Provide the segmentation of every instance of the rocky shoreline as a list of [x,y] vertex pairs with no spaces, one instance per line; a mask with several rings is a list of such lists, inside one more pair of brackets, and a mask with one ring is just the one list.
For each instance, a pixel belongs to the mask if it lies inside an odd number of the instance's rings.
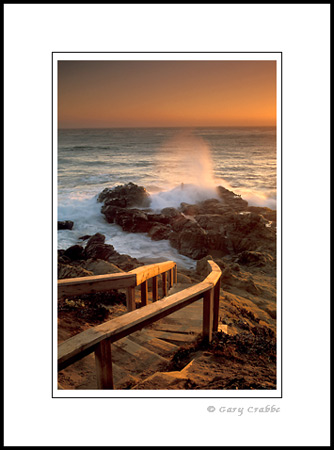
[[[252,207],[239,196],[221,186],[217,188],[219,199],[210,199],[194,204],[181,203],[179,208],[166,207],[158,213],[149,208],[150,197],[145,188],[131,183],[111,189],[104,189],[96,200],[102,204],[101,211],[105,217],[107,222],[119,225],[123,231],[133,233],[146,233],[153,240],[157,241],[167,239],[172,247],[176,249],[179,253],[195,260],[211,255],[216,258],[225,258],[244,265],[250,264],[265,267],[271,263],[275,264],[276,256],[276,211],[263,207]],[[120,256],[112,246],[104,243],[105,237],[98,233],[94,236],[82,236],[81,241],[88,240],[85,248],[79,244],[58,252],[59,263],[77,266],[79,261],[90,259],[100,259],[118,265],[124,270],[129,270],[137,266],[140,262],[126,255]],[[70,220],[57,223],[59,229],[72,229],[74,223]],[[83,268],[88,271],[86,262]]]
[[[269,367],[261,369],[264,374],[260,382],[257,378],[259,368],[253,346],[259,332],[263,336],[261,342],[273,342],[276,338],[276,211],[263,207],[250,207],[245,200],[221,186],[217,188],[217,197],[193,204],[182,203],[179,208],[165,208],[158,212],[150,209],[150,197],[144,187],[129,183],[124,185],[102,191],[97,200],[107,221],[121,226],[124,231],[132,233],[145,233],[156,241],[167,239],[178,252],[197,261],[196,270],[178,269],[179,280],[194,283],[201,281],[206,275],[207,259],[213,259],[222,269],[222,286],[219,315],[220,327],[228,327],[228,335],[240,337],[227,339],[221,333],[215,337],[215,345],[207,349],[191,349],[198,361],[186,375],[192,382],[166,388],[191,389],[205,389],[205,382],[212,389],[243,389],[251,388],[275,389],[276,363],[272,344],[268,355],[265,345],[261,355],[261,365],[268,357],[270,361]],[[111,244],[105,244],[105,236],[97,232],[94,236],[82,236],[77,244],[62,250],[58,250],[58,279],[129,271],[144,263],[128,255],[120,255]],[[61,341],[96,324],[126,312],[124,293],[110,292],[109,299],[102,295],[98,298],[79,298],[58,300],[58,334]],[[219,378],[218,362],[223,359],[231,369],[231,376],[239,371],[246,375],[230,386],[230,378],[225,370],[224,381],[199,381],[203,375],[202,364]],[[159,389],[160,378],[166,380],[165,374],[158,374],[137,389]],[[227,341],[243,349],[243,354],[229,356],[225,349]],[[74,227],[69,217],[62,225]],[[85,309],[80,307],[85,302]]]

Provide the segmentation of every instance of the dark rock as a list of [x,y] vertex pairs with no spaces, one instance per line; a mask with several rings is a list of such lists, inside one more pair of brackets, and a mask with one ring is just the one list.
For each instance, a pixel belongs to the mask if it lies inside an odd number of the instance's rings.
[[187,215],[194,216],[200,213],[200,208],[198,205],[194,205],[188,204],[183,202],[183,203],[180,204],[180,210],[183,214]]
[[101,212],[105,215],[107,222],[112,223],[114,223],[117,212],[122,211],[127,211],[125,210],[127,209],[114,206],[109,205],[109,206],[104,205],[101,209]]
[[149,231],[148,234],[152,240],[157,240],[155,241],[166,239],[168,239],[170,234],[171,230],[170,226],[167,226],[160,223],[155,223]]
[[253,213],[240,213],[242,214],[233,213],[224,215],[225,220],[224,224],[227,236],[232,244],[234,253],[239,253],[243,251],[257,251],[276,252],[276,234],[275,230],[266,226],[266,220],[260,215]]
[[174,232],[180,232],[183,230],[187,228],[190,228],[194,226],[197,227],[197,225],[195,221],[185,217],[182,215],[178,215],[180,216],[175,216],[171,221],[171,226]]
[[161,214],[169,218],[174,218],[178,217],[182,215],[176,208],[170,207],[166,207],[168,208],[164,208],[161,210]]
[[65,221],[58,221],[58,230],[63,230],[65,229],[72,230],[74,223],[73,221],[67,220]]
[[150,203],[150,197],[148,193],[144,187],[135,184],[131,182],[124,185],[115,186],[117,187],[111,189],[107,188],[100,193],[98,197],[98,202],[102,202],[106,205],[116,206],[126,208],[134,206],[141,207],[148,207]]
[[109,244],[95,243],[97,244],[87,245],[85,251],[85,257],[88,258],[99,259],[107,261],[115,254],[115,250],[113,246]]
[[87,243],[86,248],[93,245],[98,244],[104,244],[105,240],[105,236],[104,235],[100,233],[96,233],[96,234],[90,237]]
[[235,230],[244,234],[248,234],[256,230],[258,231],[260,227],[261,228],[261,232],[265,227],[266,222],[262,216],[254,213],[251,213],[247,214],[240,214],[235,216],[235,222],[234,220]]
[[164,209],[159,213],[155,213],[150,210],[133,209],[135,203],[146,206],[148,197],[146,190],[142,187],[130,183],[113,189],[104,189],[97,200],[105,202],[101,210],[108,222],[117,224],[126,232],[138,232],[147,233],[154,240],[169,239],[171,245],[184,255],[197,260],[211,253],[216,257],[232,256],[244,251],[263,252],[272,253],[276,251],[276,232],[274,227],[268,227],[268,219],[257,212],[272,214],[272,210],[266,209],[253,210],[240,196],[220,186],[216,189],[220,199],[215,198],[206,200],[193,205],[182,203],[179,209],[169,207]]
[[58,279],[74,278],[81,277],[92,276],[93,272],[86,270],[79,266],[74,266],[66,264],[58,263]]
[[122,227],[123,230],[129,232],[148,232],[152,227],[154,223],[148,221],[147,215],[143,211],[135,209],[123,209],[117,211],[115,215],[114,222]]
[[238,263],[240,264],[249,265],[247,264],[258,266],[264,266],[268,264],[273,262],[273,258],[270,254],[253,251],[242,251],[238,257]]
[[225,227],[225,217],[218,214],[202,214],[200,215],[196,215],[195,218],[197,222],[207,233],[207,245],[209,251],[217,250],[221,251],[223,255],[227,255],[233,253],[233,244],[227,234]]
[[222,202],[217,199],[208,199],[198,203],[198,206],[199,210],[198,215],[203,214],[221,214],[226,212],[226,207]]
[[147,213],[147,217],[149,221],[153,222],[157,222],[166,225],[170,223],[171,219],[171,218],[163,214]]
[[222,283],[230,285],[233,285],[234,279],[235,281],[235,276],[233,275],[229,266],[226,266],[222,273],[221,279]]
[[224,256],[234,253],[234,251],[233,242],[226,236],[225,232],[221,233],[212,231],[214,230],[209,230],[211,231],[207,231],[207,246],[209,251],[220,251],[221,255]]
[[113,246],[104,244],[105,240],[105,236],[101,233],[97,233],[90,237],[86,245],[85,250],[85,258],[93,258],[98,259],[105,260],[115,251]]
[[88,259],[88,260],[84,262],[81,266],[82,268],[91,272],[95,275],[99,275],[112,273],[116,273],[125,272],[119,268],[114,264],[110,262],[104,260],[96,259]]
[[69,257],[65,256],[59,256],[58,259],[58,263],[65,264],[70,264],[72,261]]
[[175,248],[182,254],[196,260],[200,259],[207,255],[207,245],[206,232],[200,227],[195,223],[193,225],[185,228],[180,232],[178,233],[174,231],[170,233],[169,240],[171,245]]
[[65,256],[65,250],[63,249],[58,249],[57,254],[58,263],[67,264],[71,262],[71,259],[69,257]]
[[247,211],[262,215],[265,219],[269,221],[276,222],[277,218],[276,210],[273,210],[267,207],[261,207],[249,206],[247,209]]
[[248,202],[246,200],[242,199],[240,195],[238,195],[231,191],[221,186],[217,186],[217,192],[223,204],[232,207],[234,210],[239,211],[245,210],[248,206]]
[[222,271],[227,267],[227,264],[223,259],[219,258],[214,258],[214,262],[219,266]]
[[65,250],[65,251],[63,255],[67,257],[72,261],[78,260],[85,259],[83,246],[78,245],[74,245]]
[[196,272],[203,277],[203,278],[207,276],[210,272],[208,265],[208,260],[213,260],[212,256],[210,255],[208,255],[203,258],[198,260],[197,259],[196,268]]
[[128,255],[118,254],[120,253],[116,252],[108,258],[108,262],[114,264],[122,270],[127,272],[143,265],[143,264],[136,259]]

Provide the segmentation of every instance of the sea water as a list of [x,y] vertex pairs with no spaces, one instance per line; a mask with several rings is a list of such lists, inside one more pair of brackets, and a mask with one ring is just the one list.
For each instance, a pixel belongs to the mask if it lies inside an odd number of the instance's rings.
[[125,183],[132,182],[145,187],[152,197],[151,208],[158,211],[167,206],[177,207],[182,202],[190,203],[216,197],[215,187],[221,185],[242,196],[252,206],[267,206],[276,210],[276,127],[237,127],[216,128],[133,128],[103,129],[61,129],[58,133],[57,164],[58,202],[58,220],[72,220],[74,224],[73,230],[58,230],[58,248],[65,249],[74,244],[82,243],[80,236],[101,233],[106,236],[106,243],[112,244],[118,252],[128,254],[145,262],[173,260],[181,266],[191,268],[195,266],[195,261],[180,254],[170,246],[169,241],[153,241],[144,233],[126,233],[117,225],[107,223],[101,211],[101,203],[97,203],[97,196],[106,187],[110,188]]

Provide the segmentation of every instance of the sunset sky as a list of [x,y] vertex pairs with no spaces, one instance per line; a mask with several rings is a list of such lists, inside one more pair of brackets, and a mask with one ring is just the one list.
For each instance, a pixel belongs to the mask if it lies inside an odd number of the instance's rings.
[[151,127],[198,126],[268,126],[276,125],[276,61],[58,61],[58,118],[59,128]]

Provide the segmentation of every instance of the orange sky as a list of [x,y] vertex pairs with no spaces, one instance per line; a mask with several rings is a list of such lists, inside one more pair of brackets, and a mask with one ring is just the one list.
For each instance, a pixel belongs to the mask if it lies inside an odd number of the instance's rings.
[[276,125],[276,61],[58,61],[58,119],[60,128],[71,128],[185,126],[258,126]]

